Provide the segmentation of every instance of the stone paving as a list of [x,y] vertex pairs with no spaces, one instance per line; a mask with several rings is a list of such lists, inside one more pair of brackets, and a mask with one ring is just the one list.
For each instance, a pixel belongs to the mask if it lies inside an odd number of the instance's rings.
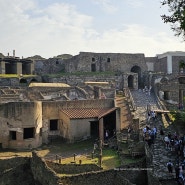
[[[163,141],[163,137],[160,137],[159,133],[159,129],[160,125],[164,126],[160,118],[155,121],[150,121],[148,124],[147,117],[147,105],[150,104],[151,106],[151,110],[154,109],[159,109],[157,106],[156,100],[153,94],[148,95],[147,93],[137,90],[132,90],[131,93],[135,102],[135,104],[137,107],[135,114],[136,117],[139,117],[140,121],[140,127],[141,133],[144,126],[149,125],[151,127],[155,125],[158,131],[158,135],[153,145],[150,149],[153,155],[153,164],[152,164],[154,175],[158,177],[161,180],[171,180],[175,179],[175,172],[172,173],[174,174],[169,174],[169,173],[166,166],[167,163],[170,159],[175,165],[177,158],[176,154],[168,149],[165,148],[165,145]],[[169,126],[170,127],[164,128],[164,133],[166,133],[167,134],[170,130],[172,134],[173,133],[174,133],[173,127]],[[173,183],[176,184],[176,182]]]

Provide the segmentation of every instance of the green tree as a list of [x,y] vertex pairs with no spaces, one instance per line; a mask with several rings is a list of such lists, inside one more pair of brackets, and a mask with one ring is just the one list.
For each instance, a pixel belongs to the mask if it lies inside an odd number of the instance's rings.
[[173,117],[175,122],[181,122],[185,123],[185,112],[183,111],[171,111],[170,113]]
[[182,36],[185,42],[185,0],[164,0],[160,3],[163,4],[161,5],[168,6],[168,9],[169,15],[161,15],[162,19],[164,22],[165,23],[171,23],[171,29],[175,32],[175,36]]

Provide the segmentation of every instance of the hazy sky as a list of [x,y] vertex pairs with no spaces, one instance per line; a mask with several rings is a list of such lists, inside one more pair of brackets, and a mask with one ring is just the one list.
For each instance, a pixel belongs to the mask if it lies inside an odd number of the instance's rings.
[[0,53],[13,55],[13,50],[15,50],[17,57],[26,57],[36,55],[40,55],[46,58],[68,53],[69,54],[75,55],[82,51],[93,52],[127,53],[143,53],[147,56],[154,56],[169,51],[185,51],[185,42],[180,38],[174,36],[169,24],[164,24],[160,16],[164,13],[168,13],[167,8],[161,7],[160,0],[0,0]]

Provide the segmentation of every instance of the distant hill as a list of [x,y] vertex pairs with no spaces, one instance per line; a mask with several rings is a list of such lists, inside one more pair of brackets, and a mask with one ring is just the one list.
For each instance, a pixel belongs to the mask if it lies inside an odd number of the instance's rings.
[[44,60],[46,58],[44,58],[39,55],[35,55],[35,56],[28,57],[25,59],[38,60]]
[[59,55],[55,58],[68,59],[73,57],[73,55],[67,54],[66,54],[63,54]]
[[[52,58],[66,59],[72,58],[73,56],[69,54],[63,54],[59,55]],[[45,58],[44,58],[39,55],[35,55],[35,56],[28,57],[25,59],[38,60],[45,60]],[[51,58],[50,57],[50,59],[51,59]]]

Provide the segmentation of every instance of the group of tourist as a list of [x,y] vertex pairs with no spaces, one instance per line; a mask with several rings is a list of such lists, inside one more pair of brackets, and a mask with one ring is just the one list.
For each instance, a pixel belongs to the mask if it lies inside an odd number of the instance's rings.
[[148,124],[152,118],[153,121],[155,121],[157,117],[156,116],[156,112],[153,110],[149,110],[147,114],[148,117],[147,122],[148,120]]
[[147,142],[149,147],[151,147],[152,144],[154,144],[155,139],[157,135],[157,129],[154,125],[151,129],[151,127],[147,125],[147,126],[143,128],[143,140]]
[[151,94],[151,92],[152,86],[149,87],[149,89],[146,85],[143,90],[143,92],[149,95]]
[[[185,169],[185,135],[178,135],[177,132],[171,133],[172,132],[165,133],[161,124],[159,127],[159,131],[156,130],[158,129],[154,126],[156,121],[157,120],[156,113],[153,111],[148,111],[147,123],[148,123],[143,129],[143,140],[146,141],[149,147],[155,142],[156,137],[157,137],[163,141],[165,146],[166,150],[169,150],[169,152],[174,152],[171,154],[175,155],[176,160],[173,164],[172,160],[169,160],[167,164],[166,164],[168,172],[171,173],[175,172],[176,176],[176,178],[180,184],[185,184],[185,173],[184,175]],[[155,123],[154,124],[150,124],[153,123]],[[157,135],[158,132],[158,137]]]
[[164,141],[166,149],[170,150],[170,151],[174,152],[174,155],[176,155],[176,160],[174,165],[170,159],[168,163],[167,162],[167,166],[169,173],[172,173],[174,169],[175,170],[176,178],[177,180],[181,180],[181,182],[185,182],[185,176],[184,172],[185,168],[185,135],[178,135],[175,131],[172,135],[170,131],[166,136],[165,134]]

